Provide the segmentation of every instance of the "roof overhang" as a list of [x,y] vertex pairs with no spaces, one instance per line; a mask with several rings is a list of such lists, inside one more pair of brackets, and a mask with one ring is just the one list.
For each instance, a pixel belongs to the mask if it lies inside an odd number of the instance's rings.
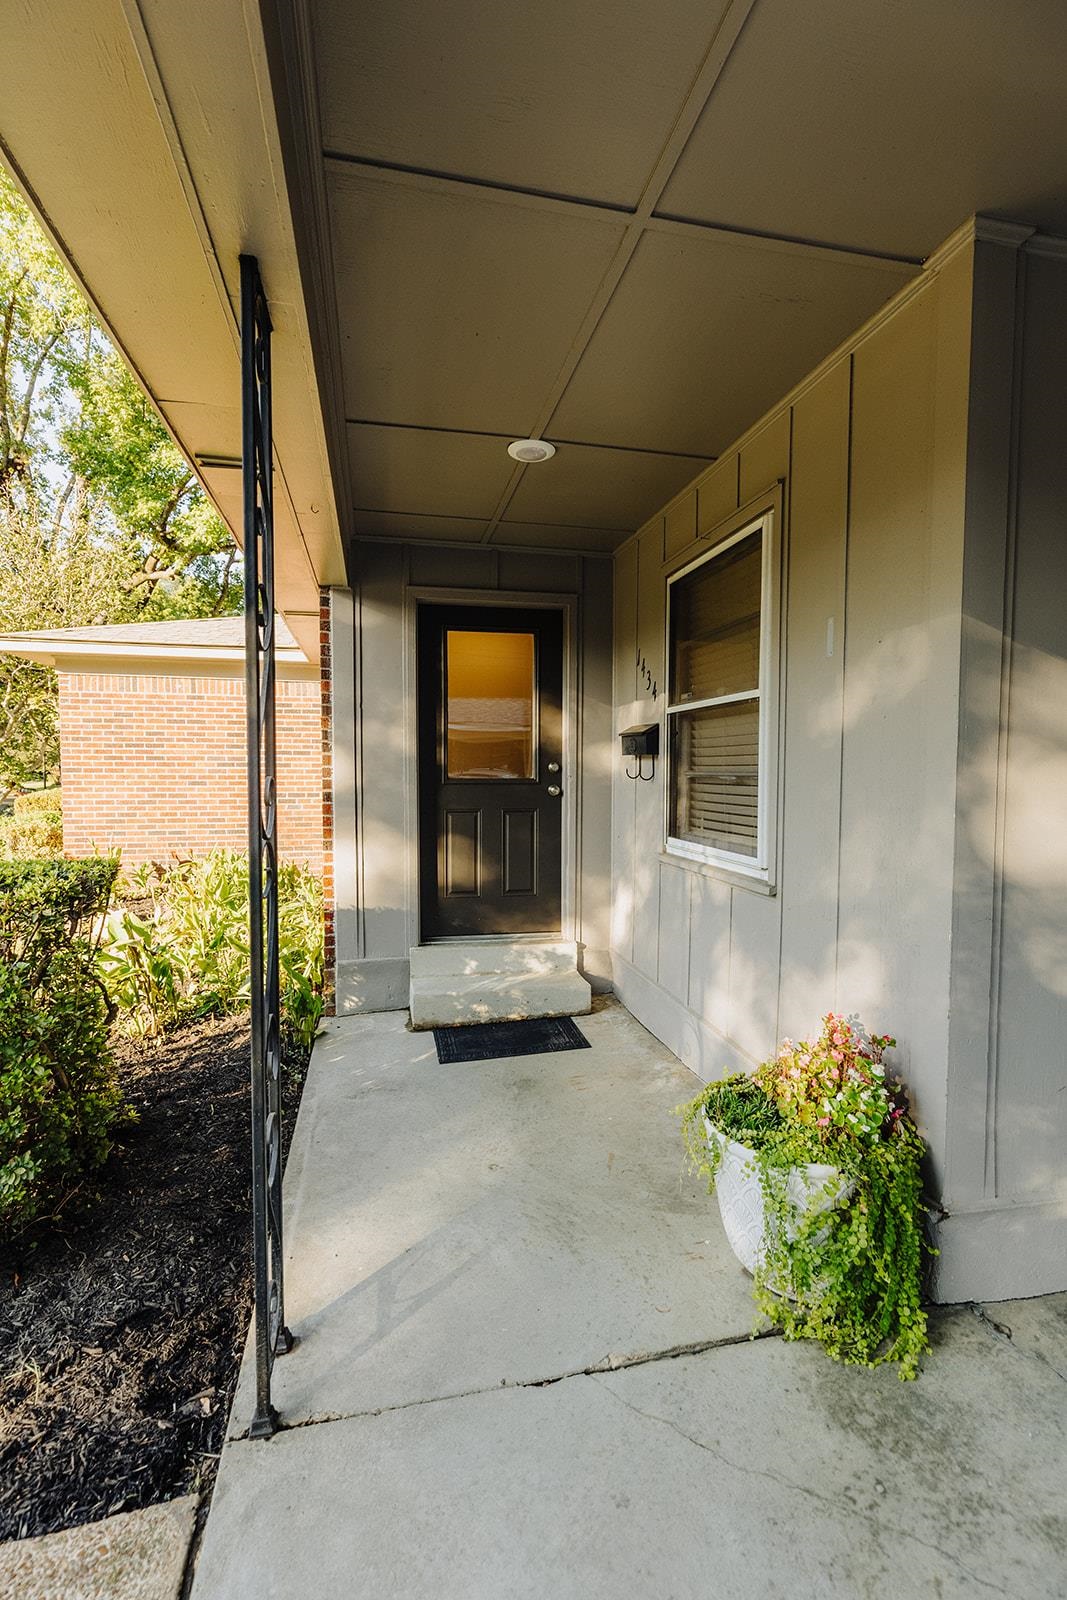
[[[152,642],[103,641],[80,637],[75,629],[66,637],[59,636],[59,631],[0,633],[0,654],[10,654],[66,672],[131,673],[148,675],[237,676],[244,670],[245,652],[241,645],[205,645]],[[277,645],[275,652],[276,671],[280,679],[318,681],[319,669],[296,645]]]
[[319,587],[347,581],[337,497],[348,473],[344,453],[326,432],[333,411],[319,391],[263,34],[255,6],[220,5],[214,0],[137,5],[135,0],[53,0],[12,20],[12,46],[0,59],[0,150],[41,220],[239,541],[242,533],[239,301],[239,255],[257,255],[273,320],[276,559],[277,602],[309,658],[319,656]]

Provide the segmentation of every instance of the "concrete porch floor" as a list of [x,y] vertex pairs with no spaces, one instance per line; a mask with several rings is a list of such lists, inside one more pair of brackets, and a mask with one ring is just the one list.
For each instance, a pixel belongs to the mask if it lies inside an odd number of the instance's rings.
[[266,1444],[242,1438],[251,1410],[245,1364],[193,1587],[193,1600],[385,1600],[539,1600],[871,1597],[1059,1596],[1067,1592],[1067,1295],[997,1307],[942,1309],[933,1320],[934,1349],[918,1382],[838,1368],[814,1347],[748,1337],[754,1321],[748,1281],[726,1246],[714,1201],[683,1171],[674,1106],[697,1091],[697,1081],[621,1007],[608,1000],[580,1022],[592,1050],[441,1067],[430,1036],[408,1032],[402,1012],[330,1022],[314,1053],[287,1174],[288,1320],[301,1343],[274,1368],[282,1431]]

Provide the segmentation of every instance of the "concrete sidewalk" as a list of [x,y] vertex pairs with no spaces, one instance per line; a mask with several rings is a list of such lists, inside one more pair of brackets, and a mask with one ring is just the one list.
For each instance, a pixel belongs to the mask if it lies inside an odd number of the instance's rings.
[[815,1347],[747,1337],[754,1323],[749,1284],[726,1245],[714,1202],[682,1170],[674,1105],[696,1092],[696,1080],[616,1003],[581,1021],[592,1050],[440,1067],[430,1038],[406,1031],[402,1013],[332,1022],[315,1050],[287,1174],[288,1315],[300,1345],[274,1368],[283,1431],[267,1444],[241,1439],[250,1413],[248,1371],[242,1377],[194,1584],[193,1600],[386,1600],[579,1600],[676,1600],[1003,1595],[1048,1600],[1067,1592],[1067,1295],[1000,1307],[946,1309],[934,1318],[934,1350],[918,1383],[836,1367]]

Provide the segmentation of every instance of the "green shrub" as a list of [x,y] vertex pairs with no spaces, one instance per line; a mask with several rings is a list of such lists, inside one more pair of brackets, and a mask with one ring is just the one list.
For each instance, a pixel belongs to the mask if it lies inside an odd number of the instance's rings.
[[[248,858],[240,852],[219,849],[200,859],[182,862],[172,867],[147,866],[129,876],[129,889],[140,909],[120,905],[108,917],[99,957],[99,969],[128,1029],[143,1036],[156,1037],[182,1015],[205,1015],[239,1010],[249,1004]],[[286,862],[279,867],[279,965],[282,1007],[282,1046],[287,1060],[307,1057],[323,1011],[324,941],[322,887],[309,870]]]
[[125,1112],[108,1053],[108,1009],[94,970],[93,927],[108,904],[117,870],[116,861],[99,858],[86,861],[0,862],[0,1232],[10,1234],[61,1202],[110,1151],[109,1129]]
[[129,1032],[141,1037],[157,1037],[181,1014],[183,994],[182,974],[166,935],[154,917],[139,917],[129,908],[121,906],[109,912],[103,930],[96,964],[113,1005]]
[[53,788],[19,795],[14,801],[11,813],[0,818],[0,859],[23,860],[61,857],[63,852],[63,828],[60,790]]

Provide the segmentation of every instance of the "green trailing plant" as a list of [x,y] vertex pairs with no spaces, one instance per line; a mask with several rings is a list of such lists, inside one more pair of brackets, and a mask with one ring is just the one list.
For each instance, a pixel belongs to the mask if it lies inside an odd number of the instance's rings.
[[[137,870],[127,880],[127,904],[117,906],[106,919],[99,955],[99,969],[128,1031],[155,1038],[181,1017],[233,1012],[249,1005],[248,858],[240,852],[219,849],[204,857],[166,867],[150,865]],[[324,938],[322,889],[318,880],[308,869],[285,862],[278,869],[279,917],[279,966],[283,1057],[289,1060],[304,1060],[311,1047],[323,1012]]]
[[108,1008],[94,970],[93,930],[110,898],[117,868],[115,860],[101,858],[85,861],[0,862],[0,1232],[9,1236],[46,1211],[55,1211],[110,1151],[110,1131],[117,1121],[128,1117],[114,1075],[108,1044]]
[[[867,1034],[858,1023],[830,1013],[816,1041],[784,1042],[778,1054],[752,1074],[738,1074],[709,1085],[681,1111],[689,1159],[714,1188],[725,1146],[707,1138],[703,1121],[750,1151],[764,1206],[764,1240],[754,1277],[754,1296],[759,1310],[790,1339],[812,1338],[839,1362],[867,1366],[896,1361],[902,1378],[914,1378],[928,1343],[922,1292],[927,1245],[921,1173],[924,1144],[910,1117],[902,1085],[887,1073],[882,1056],[895,1040]],[[789,1182],[791,1170],[809,1164],[827,1165],[838,1173],[800,1210]],[[828,1210],[842,1179],[852,1188]]]

